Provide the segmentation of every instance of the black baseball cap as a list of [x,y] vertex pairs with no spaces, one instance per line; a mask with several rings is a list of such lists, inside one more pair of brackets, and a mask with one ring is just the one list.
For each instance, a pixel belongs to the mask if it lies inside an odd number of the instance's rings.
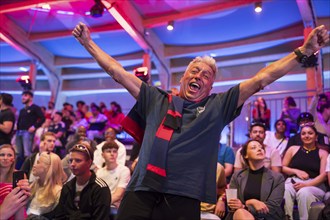
[[264,123],[260,121],[253,121],[250,126],[249,131],[251,131],[253,127],[257,126],[260,127],[264,128],[264,130],[266,130],[266,126],[265,123]]
[[297,121],[299,125],[302,120],[310,122],[314,122],[314,118],[312,114],[308,112],[304,112],[300,113],[300,114],[297,120]]
[[33,93],[29,90],[26,90],[22,92],[22,95],[31,95],[29,96],[33,97]]

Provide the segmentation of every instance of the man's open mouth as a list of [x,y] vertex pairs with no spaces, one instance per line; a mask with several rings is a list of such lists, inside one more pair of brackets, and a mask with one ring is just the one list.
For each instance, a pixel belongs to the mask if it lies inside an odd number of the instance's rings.
[[193,82],[189,84],[190,89],[194,91],[196,91],[200,89],[200,85],[197,83]]

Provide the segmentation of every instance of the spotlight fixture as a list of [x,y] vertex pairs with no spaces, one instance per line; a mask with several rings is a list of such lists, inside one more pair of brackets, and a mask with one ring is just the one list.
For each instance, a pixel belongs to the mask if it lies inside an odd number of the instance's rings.
[[170,31],[172,31],[174,28],[174,21],[169,21],[167,26],[167,30]]
[[95,1],[95,5],[91,7],[93,8],[90,9],[90,15],[95,18],[101,17],[103,14],[104,10],[104,6],[101,2],[101,0],[93,0]]
[[150,79],[150,75],[149,72],[148,67],[137,67],[139,68],[135,68],[133,71],[136,77],[137,77],[141,80],[147,83],[148,83],[149,79]]
[[32,88],[32,85],[30,79],[28,75],[23,75],[19,77],[16,79],[16,83],[17,82],[20,84],[24,91],[29,90],[33,89]]
[[255,9],[254,9],[256,13],[260,13],[262,10],[262,2],[256,2],[255,5]]

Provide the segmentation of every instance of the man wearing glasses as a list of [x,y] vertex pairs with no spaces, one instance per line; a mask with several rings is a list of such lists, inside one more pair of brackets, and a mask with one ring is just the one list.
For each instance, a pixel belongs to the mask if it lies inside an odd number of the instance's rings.
[[93,162],[93,150],[87,142],[85,142],[76,145],[70,149],[70,168],[75,177],[64,185],[62,189],[59,204],[56,210],[55,219],[99,219],[97,220],[109,219],[111,195],[108,186],[104,180],[97,178],[94,172],[90,170],[90,168]]

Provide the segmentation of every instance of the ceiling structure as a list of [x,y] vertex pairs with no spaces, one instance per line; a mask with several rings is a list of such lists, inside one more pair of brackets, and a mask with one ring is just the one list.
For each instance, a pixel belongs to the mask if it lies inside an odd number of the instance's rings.
[[[272,62],[290,52],[302,43],[304,28],[324,24],[330,29],[330,0],[276,0],[262,1],[263,11],[257,15],[254,11],[255,3],[261,0],[102,0],[104,11],[101,17],[95,18],[90,15],[90,10],[95,4],[94,0],[0,0],[0,7],[0,82],[0,91],[17,92],[21,90],[16,80],[18,76],[35,73],[32,82],[36,83],[35,90],[39,92],[48,91],[56,99],[59,93],[64,92],[68,95],[78,93],[94,91],[100,89],[121,89],[101,68],[70,33],[79,22],[84,22],[89,26],[94,41],[107,53],[115,58],[131,73],[134,68],[144,65],[151,66],[152,83],[166,89],[177,85],[181,75],[192,58],[199,55],[211,55],[216,59],[220,67],[233,66],[263,62]],[[223,72],[222,81],[240,80],[250,76],[232,74],[227,76]],[[165,28],[170,21],[174,21],[174,30],[169,31]],[[48,3],[51,9],[42,9],[43,3]],[[323,52],[330,53],[329,45]]]

